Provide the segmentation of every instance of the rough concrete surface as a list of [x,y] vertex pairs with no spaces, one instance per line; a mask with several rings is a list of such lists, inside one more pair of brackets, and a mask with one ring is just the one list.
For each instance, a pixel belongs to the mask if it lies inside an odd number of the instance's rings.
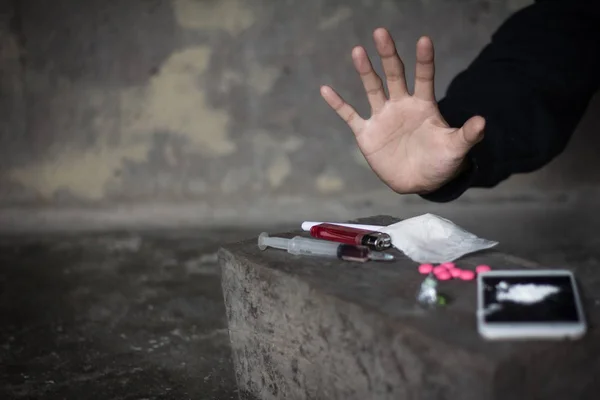
[[249,231],[195,231],[138,234],[127,232],[81,236],[0,237],[0,399],[238,399],[232,367],[216,255],[218,243],[256,235]]
[[[217,229],[201,226],[191,227],[174,220],[170,229],[155,231],[131,229],[114,233],[98,231],[85,234],[86,220],[78,220],[82,226],[75,233],[4,234],[0,240],[0,398],[53,400],[76,399],[232,399],[237,395],[215,250],[222,244],[255,237],[262,228],[245,229],[237,227]],[[496,206],[437,212],[480,236],[501,241],[498,250],[526,257],[554,267],[575,267],[588,277],[600,268],[600,239],[596,233],[600,227],[600,215],[595,204],[576,207],[520,206],[505,204]],[[594,300],[594,307],[600,307],[600,294],[587,290],[598,282],[588,278],[582,281],[586,294]],[[406,217],[433,210],[398,208],[398,216]],[[264,228],[272,233],[298,228],[299,219],[291,225]]]
[[[387,26],[396,38],[412,82],[416,39],[426,33],[436,42],[438,98],[442,96],[451,78],[467,65],[489,39],[492,32],[509,14],[531,2],[526,0],[415,1],[401,0],[310,1],[170,0],[91,1],[63,0],[3,0],[0,8],[0,205],[37,205],[54,206],[199,202],[217,209],[227,207],[242,210],[249,202],[339,198],[384,189],[358,152],[350,131],[319,97],[319,84],[331,83],[364,114],[368,109],[363,90],[350,60],[351,47],[362,43],[373,53],[371,34],[375,26]],[[576,190],[599,181],[596,169],[586,169],[596,162],[598,114],[591,112],[564,157],[542,172],[512,179],[493,193],[499,196],[545,195],[547,190]],[[470,192],[477,198],[482,192]]]
[[[478,335],[475,320],[476,284],[459,281],[441,283],[439,290],[451,299],[447,306],[436,310],[424,310],[416,304],[415,297],[423,277],[415,270],[418,264],[403,256],[391,263],[354,264],[308,257],[294,257],[277,250],[259,251],[255,239],[227,246],[219,254],[222,271],[222,281],[237,381],[240,388],[263,399],[475,399],[595,399],[600,386],[592,377],[600,374],[600,362],[590,355],[599,352],[599,332],[596,327],[600,319],[600,308],[596,307],[594,294],[600,292],[600,273],[574,267],[587,294],[584,298],[590,328],[585,338],[576,342],[487,342]],[[458,263],[460,267],[474,269],[476,265],[487,264],[499,269],[540,267],[534,263],[493,250],[463,257]],[[374,217],[359,221],[367,224],[386,225],[394,221],[388,217]],[[298,233],[285,233],[289,237]]]

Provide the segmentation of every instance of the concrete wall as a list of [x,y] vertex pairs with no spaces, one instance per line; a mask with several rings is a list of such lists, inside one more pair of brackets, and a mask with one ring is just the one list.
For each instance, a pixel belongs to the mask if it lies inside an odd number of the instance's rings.
[[[442,96],[451,78],[475,56],[504,18],[530,1],[384,0],[327,1],[159,0],[16,0],[2,1],[0,21],[0,206],[105,206],[115,204],[203,204],[208,214],[225,206],[238,211],[268,203],[289,202],[298,208],[313,202],[371,197],[371,201],[420,202],[415,196],[400,197],[387,190],[370,171],[357,150],[352,134],[319,97],[319,84],[330,83],[363,112],[368,111],[361,85],[351,65],[350,49],[360,42],[373,51],[371,31],[381,25],[391,29],[412,78],[415,40],[422,34],[431,35],[436,46],[438,96]],[[598,114],[590,113],[566,154],[541,172],[514,178],[492,191],[473,191],[462,200],[573,193],[594,185],[600,176],[596,169],[600,138],[592,133],[600,126]]]

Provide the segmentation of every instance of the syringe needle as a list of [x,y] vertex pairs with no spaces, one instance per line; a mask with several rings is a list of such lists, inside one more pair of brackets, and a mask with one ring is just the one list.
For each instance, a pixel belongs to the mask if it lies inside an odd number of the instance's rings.
[[349,261],[365,262],[369,260],[390,261],[394,259],[393,255],[381,252],[370,251],[366,246],[358,246],[301,237],[297,236],[291,239],[273,237],[269,237],[267,233],[264,232],[259,235],[258,241],[258,245],[261,250],[271,247],[287,250],[289,254],[302,255],[321,256],[325,257],[336,258]]
[[375,261],[390,261],[394,260],[395,257],[391,254],[377,251],[371,251],[369,254],[369,259]]

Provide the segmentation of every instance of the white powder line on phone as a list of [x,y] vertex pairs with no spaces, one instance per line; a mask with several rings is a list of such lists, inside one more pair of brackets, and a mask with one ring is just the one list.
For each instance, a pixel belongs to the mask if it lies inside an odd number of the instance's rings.
[[539,302],[551,295],[559,292],[560,290],[558,287],[550,285],[522,284],[508,285],[504,282],[500,282],[497,286],[498,291],[495,298],[499,301],[508,301],[525,304],[531,304]]
[[497,303],[493,303],[491,304],[483,310],[483,315],[489,315],[497,311],[503,310],[502,309],[502,305],[501,305]]

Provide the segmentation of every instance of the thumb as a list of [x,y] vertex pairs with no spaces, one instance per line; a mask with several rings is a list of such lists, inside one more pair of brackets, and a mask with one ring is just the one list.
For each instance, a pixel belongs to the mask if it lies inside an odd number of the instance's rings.
[[457,139],[466,150],[470,149],[472,147],[476,144],[483,139],[484,134],[485,122],[485,118],[478,116],[474,116],[465,122],[462,128],[459,129],[457,133]]

